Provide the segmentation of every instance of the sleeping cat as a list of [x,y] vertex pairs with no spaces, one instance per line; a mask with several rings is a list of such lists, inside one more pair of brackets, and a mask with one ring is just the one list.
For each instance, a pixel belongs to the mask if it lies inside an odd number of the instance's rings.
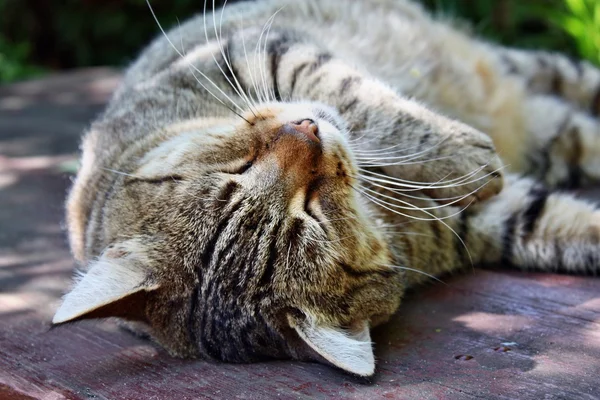
[[592,205],[555,189],[570,184],[581,186],[600,179],[600,72],[590,65],[550,53],[513,50],[483,42],[430,17],[418,5],[406,0],[262,0],[235,4],[212,13],[208,10],[155,40],[131,66],[105,112],[92,124],[83,141],[82,165],[68,200],[67,213],[71,248],[82,270],[54,317],[54,325],[91,318],[118,317],[144,329],[173,355],[245,363],[274,357],[321,361],[360,376],[372,376],[376,368],[368,329],[387,320],[397,309],[406,288],[447,272],[478,265],[499,263],[525,269],[596,273],[600,264],[600,212]]

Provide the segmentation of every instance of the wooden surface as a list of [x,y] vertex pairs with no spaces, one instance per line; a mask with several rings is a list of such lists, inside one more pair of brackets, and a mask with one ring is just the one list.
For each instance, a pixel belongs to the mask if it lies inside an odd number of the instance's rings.
[[61,77],[0,88],[0,399],[195,399],[199,398],[248,399],[284,398],[435,399],[503,398],[520,399],[600,399],[600,278],[479,270],[447,279],[447,286],[435,284],[410,295],[392,322],[374,331],[378,371],[372,382],[363,382],[316,363],[274,362],[248,365],[221,364],[171,358],[152,343],[134,337],[116,328],[114,321],[90,322],[49,330],[49,323],[59,299],[68,286],[73,265],[63,231],[63,200],[70,181],[69,170],[78,146],[78,136],[106,100],[119,77],[111,70],[92,70]]

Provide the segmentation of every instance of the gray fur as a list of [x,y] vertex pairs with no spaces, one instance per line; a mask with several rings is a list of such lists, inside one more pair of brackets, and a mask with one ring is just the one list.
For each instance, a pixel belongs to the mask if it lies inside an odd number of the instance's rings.
[[[600,215],[593,206],[513,173],[528,172],[553,187],[565,184],[577,171],[580,183],[594,181],[600,175],[596,93],[598,71],[586,64],[569,64],[561,56],[510,51],[477,40],[427,16],[420,7],[408,1],[265,0],[228,6],[226,10],[197,16],[152,43],[132,65],[104,114],[92,125],[83,142],[82,167],[68,201],[68,218],[71,246],[84,271],[126,264],[128,260],[145,260],[146,279],[120,298],[83,300],[79,295],[66,296],[59,321],[116,316],[146,324],[155,340],[177,356],[200,356],[235,362],[288,357],[326,362],[360,375],[373,374],[373,359],[368,350],[368,327],[385,321],[399,306],[405,287],[460,268],[501,262],[523,268],[597,273]],[[318,146],[290,133],[290,125],[309,118],[319,126]],[[100,294],[111,279],[97,282]],[[555,63],[554,75],[549,76],[547,63]],[[540,56],[546,61],[531,67]]]

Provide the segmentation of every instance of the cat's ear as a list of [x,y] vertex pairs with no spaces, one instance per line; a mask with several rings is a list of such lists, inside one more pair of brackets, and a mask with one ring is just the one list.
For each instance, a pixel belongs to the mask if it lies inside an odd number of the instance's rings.
[[149,278],[145,257],[137,251],[131,251],[131,244],[113,247],[104,252],[97,261],[93,262],[88,272],[79,279],[70,292],[66,294],[52,321],[53,325],[85,319],[95,318],[118,317],[134,320],[146,320],[145,311],[148,293],[158,288]]
[[309,315],[305,317],[289,316],[288,320],[291,326],[305,343],[322,357],[335,366],[353,374],[368,378],[374,374],[375,362],[370,336],[369,325],[367,321],[359,322],[348,328],[343,328],[317,324],[316,319]]

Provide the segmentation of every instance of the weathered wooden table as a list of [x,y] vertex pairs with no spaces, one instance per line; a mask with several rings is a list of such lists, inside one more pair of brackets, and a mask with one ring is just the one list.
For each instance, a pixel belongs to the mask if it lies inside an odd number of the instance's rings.
[[175,359],[154,345],[119,330],[113,321],[90,322],[49,330],[49,323],[60,297],[69,285],[73,262],[68,252],[63,225],[63,201],[70,182],[69,163],[77,152],[78,137],[92,117],[98,113],[119,79],[115,71],[98,69],[0,88],[0,399],[115,399],[280,398],[435,399],[442,398],[587,399],[600,398],[600,278],[478,270],[446,280],[448,286],[433,284],[410,296],[392,322],[374,332],[378,370],[373,382],[358,381],[323,365],[295,362],[272,362],[248,365],[234,365]]

